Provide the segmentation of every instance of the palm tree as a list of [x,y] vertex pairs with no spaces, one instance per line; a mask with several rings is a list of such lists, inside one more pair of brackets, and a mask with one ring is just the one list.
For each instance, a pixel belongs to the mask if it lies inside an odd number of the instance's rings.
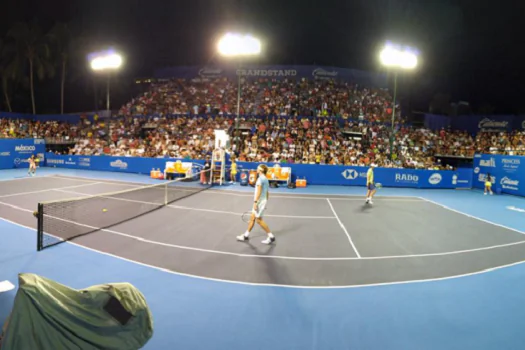
[[61,81],[60,90],[61,88],[60,94],[61,96],[60,109],[62,115],[64,112],[64,93],[67,67],[71,54],[73,44],[72,35],[70,30],[68,24],[64,23],[56,23],[49,33],[49,37],[54,46],[55,51],[58,55],[60,60],[60,77]]
[[11,102],[10,102],[8,86],[9,85],[10,75],[8,71],[8,66],[10,65],[11,57],[9,47],[5,42],[0,39],[0,74],[2,82],[2,89],[6,105],[9,112],[12,112]]
[[17,85],[21,82],[21,78],[22,74],[20,61],[17,59],[13,45],[0,39],[0,76],[2,89],[6,106],[9,112],[12,112],[12,109],[10,93],[15,90]]
[[11,38],[15,44],[17,59],[23,59],[27,60],[29,67],[29,79],[33,114],[36,114],[36,110],[34,88],[34,77],[36,72],[37,78],[41,80],[47,77],[53,76],[54,72],[53,66],[50,62],[50,47],[47,38],[35,20],[29,23],[18,22],[8,32],[8,38]]

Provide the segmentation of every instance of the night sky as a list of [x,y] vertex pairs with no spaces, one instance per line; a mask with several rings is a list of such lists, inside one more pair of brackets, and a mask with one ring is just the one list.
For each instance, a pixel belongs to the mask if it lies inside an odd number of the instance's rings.
[[[358,0],[351,1],[315,0],[186,0],[123,0],[57,1],[1,0],[4,10],[0,12],[0,32],[3,36],[14,22],[36,19],[46,31],[55,21],[68,22],[76,33],[89,37],[94,46],[112,45],[125,53],[127,60],[125,69],[121,74],[122,85],[136,77],[149,77],[156,68],[180,65],[199,65],[219,63],[221,59],[214,54],[217,35],[227,30],[249,31],[263,40],[265,53],[257,60],[262,64],[318,64],[369,70],[381,70],[377,58],[378,47],[388,39],[416,47],[421,51],[421,68],[402,79],[401,94],[405,100],[410,97],[412,109],[427,111],[429,102],[436,93],[450,94],[452,101],[469,101],[475,110],[486,104],[495,107],[495,113],[525,113],[522,105],[525,80],[525,50],[523,44],[525,1],[504,0],[496,2],[437,0]],[[89,110],[93,106],[91,94],[77,78],[69,90],[68,111]],[[39,109],[50,112],[56,109],[57,81],[40,83],[37,90]],[[136,92],[125,87],[117,91],[116,104],[123,102]],[[20,99],[17,106],[23,109],[24,100]]]

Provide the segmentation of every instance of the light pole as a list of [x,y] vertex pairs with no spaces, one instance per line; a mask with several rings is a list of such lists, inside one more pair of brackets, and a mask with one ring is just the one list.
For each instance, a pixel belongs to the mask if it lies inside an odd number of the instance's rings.
[[417,67],[418,61],[418,55],[415,49],[387,43],[380,53],[380,58],[381,62],[385,67],[394,69],[394,87],[393,104],[391,120],[390,147],[390,158],[392,161],[393,154],[394,130],[396,106],[397,88],[397,79],[399,70],[411,70]]
[[[248,34],[226,33],[219,41],[217,47],[218,51],[222,56],[229,57],[235,57],[239,58],[238,65],[239,69],[242,56],[253,56],[258,55],[261,51],[261,42],[256,38]],[[240,115],[241,82],[241,74],[240,69],[237,73],[238,79],[237,104],[234,137],[235,137],[236,151],[239,152],[239,142],[240,138],[238,134]]]
[[104,52],[100,53],[97,53],[90,55],[90,64],[93,71],[98,72],[107,72],[106,101],[106,106],[108,117],[112,116],[111,115],[110,108],[110,73],[120,68],[122,64],[122,58],[120,54],[113,52]]

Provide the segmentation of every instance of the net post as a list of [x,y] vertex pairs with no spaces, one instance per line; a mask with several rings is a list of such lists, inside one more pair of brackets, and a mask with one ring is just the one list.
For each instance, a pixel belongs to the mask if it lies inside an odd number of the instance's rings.
[[44,215],[43,210],[43,204],[39,202],[38,206],[37,217],[37,251],[41,251],[43,248],[43,219]]
[[165,185],[165,189],[164,204],[166,207],[168,204],[168,182],[166,182]]

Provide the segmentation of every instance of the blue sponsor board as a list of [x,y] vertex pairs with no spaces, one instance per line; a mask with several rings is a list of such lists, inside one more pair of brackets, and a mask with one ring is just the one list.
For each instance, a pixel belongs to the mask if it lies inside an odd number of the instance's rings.
[[160,69],[155,72],[155,77],[159,79],[179,78],[180,79],[204,79],[223,78],[236,79],[239,75],[247,78],[296,79],[306,78],[311,79],[336,79],[346,81],[350,81],[362,85],[382,87],[383,88],[387,87],[387,76],[384,74],[336,67],[299,65],[295,66],[269,65],[256,66],[250,65],[246,65],[239,69],[237,65],[221,65],[223,66],[204,67],[200,66],[170,67]]
[[489,131],[496,132],[516,130],[525,130],[525,116],[505,115],[492,115],[488,116],[482,115],[469,115],[452,117],[448,116],[439,115],[425,114],[424,121],[425,123],[425,127],[435,130],[443,128],[451,128],[454,130],[466,131],[471,134],[475,134],[480,131]]
[[28,160],[33,154],[43,162],[45,161],[45,141],[42,139],[0,139],[0,169],[8,169],[13,168],[28,167]]
[[[446,189],[459,188],[472,188],[472,169],[459,169],[455,171],[443,171],[377,168],[375,172],[375,181],[387,187],[436,188]],[[176,159],[97,156],[59,156],[50,153],[47,158],[47,165],[67,168],[148,174],[153,169],[164,169],[167,161],[172,161]],[[292,168],[293,180],[299,178],[306,179],[309,184],[322,185],[333,185],[364,186],[366,182],[366,173],[368,168],[360,167],[325,165],[297,164],[279,164],[283,166]],[[237,162],[239,170],[248,169],[255,169],[259,163]],[[192,161],[201,165],[204,161]],[[275,165],[268,162],[268,166]]]
[[525,196],[525,157],[521,156],[493,155],[486,154],[474,156],[474,170],[473,181],[474,187],[483,188],[487,178],[487,174],[490,174],[494,189],[499,190],[504,193],[515,195]]

